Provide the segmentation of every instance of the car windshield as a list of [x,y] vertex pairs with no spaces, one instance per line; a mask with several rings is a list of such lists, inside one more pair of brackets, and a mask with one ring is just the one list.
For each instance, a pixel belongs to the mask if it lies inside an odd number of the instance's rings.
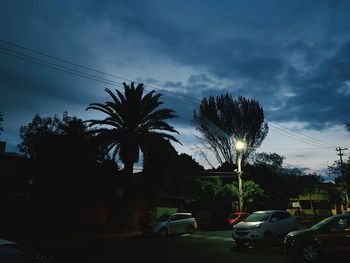
[[166,214],[163,214],[163,215],[159,217],[156,221],[161,222],[167,221],[169,219],[170,215]]
[[254,222],[267,221],[271,215],[271,212],[256,212],[258,213],[254,213],[249,216],[244,220],[247,222]]
[[329,217],[319,222],[311,227],[309,228],[312,230],[318,230],[330,222],[334,219],[333,217]]

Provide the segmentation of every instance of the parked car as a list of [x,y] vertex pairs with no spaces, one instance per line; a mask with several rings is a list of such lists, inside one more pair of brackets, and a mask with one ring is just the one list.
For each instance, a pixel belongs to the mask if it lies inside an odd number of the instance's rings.
[[228,217],[224,220],[225,225],[228,226],[232,227],[234,225],[246,219],[249,215],[249,213],[245,212],[237,212],[233,213]]
[[30,249],[19,244],[18,243],[6,240],[0,239],[0,262],[9,263],[49,263],[49,261],[42,256]]
[[329,217],[319,222],[313,226],[307,229],[291,232],[286,235],[284,242],[285,250],[295,256],[302,259],[307,262],[313,262],[318,261],[323,253],[334,250],[350,250],[350,216],[349,212],[344,214]]
[[192,234],[197,228],[197,223],[195,219],[191,213],[176,213],[174,214],[165,214],[159,217],[154,224],[146,225],[143,229],[143,234],[156,234],[162,236],[160,237],[164,237],[170,234],[180,234],[187,233]]
[[244,220],[233,226],[232,233],[232,237],[235,241],[237,245],[242,245],[246,243],[254,243],[260,241],[264,241],[268,242],[274,237],[278,237],[284,235],[297,228],[296,218],[292,216],[288,212],[281,210],[270,210],[268,211],[258,211],[251,214]]

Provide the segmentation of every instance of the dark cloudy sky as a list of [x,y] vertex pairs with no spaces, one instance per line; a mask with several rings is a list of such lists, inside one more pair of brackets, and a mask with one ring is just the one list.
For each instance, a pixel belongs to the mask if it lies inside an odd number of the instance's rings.
[[[319,170],[336,160],[335,146],[350,146],[350,134],[345,131],[343,123],[350,120],[350,1],[327,0],[211,1],[135,1],[48,1],[19,1],[14,0],[0,2],[0,39],[128,79],[147,83],[149,88],[160,88],[175,93],[164,93],[165,106],[174,108],[180,117],[175,124],[181,134],[180,140],[185,144],[179,150],[194,154],[199,161],[204,162],[195,154],[194,147],[197,142],[189,120],[195,106],[202,97],[230,92],[234,96],[241,95],[258,100],[263,107],[270,125],[270,132],[260,151],[278,152],[286,157],[286,163]],[[67,111],[84,119],[95,117],[95,112],[84,112],[90,102],[104,102],[107,98],[103,88],[114,86],[29,62],[23,58],[23,54],[46,60],[50,59],[0,41],[0,110],[3,114],[5,132],[0,136],[8,141],[11,152],[19,141],[19,127],[29,122],[36,112],[46,116]],[[84,70],[90,74],[121,83],[121,79]]]

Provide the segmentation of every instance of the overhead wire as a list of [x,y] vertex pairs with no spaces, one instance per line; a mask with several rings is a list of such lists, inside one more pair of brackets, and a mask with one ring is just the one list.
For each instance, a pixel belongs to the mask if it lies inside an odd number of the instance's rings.
[[[101,83],[118,86],[119,87],[123,87],[122,83],[112,80],[104,78],[85,72],[79,70],[73,69],[69,67],[60,65],[49,61],[34,57],[20,52],[14,51],[4,48],[0,46],[0,54],[4,54],[10,56],[30,62],[57,70],[75,75],[81,77],[96,81]],[[173,97],[166,94],[161,94],[165,97],[174,102],[181,103],[192,106],[196,105],[185,100]],[[146,90],[150,90],[146,87],[145,88]]]
[[283,130],[276,128],[270,123],[269,128],[270,126],[271,130],[279,134],[292,139],[299,142],[310,145],[311,146],[318,147],[322,147],[335,148],[332,146],[327,146],[317,143],[314,142],[303,138],[289,132],[287,132]]
[[324,146],[337,147],[336,145],[330,144],[326,142],[312,137],[302,133],[298,132],[295,131],[291,129],[280,124],[279,125],[273,124],[271,122],[271,125],[278,129],[278,126],[282,127],[286,133],[291,134],[292,134],[297,137],[302,138],[306,138],[312,142],[319,145]]
[[[108,76],[125,81],[132,82],[137,83],[135,84],[139,84],[142,82],[140,82],[114,74],[107,73],[97,69],[95,69],[91,67],[83,65],[64,59],[36,50],[22,46],[12,42],[1,39],[0,38],[0,42],[18,48],[49,58],[58,61],[74,66],[87,70],[93,71],[93,72],[101,74]],[[187,102],[195,102],[199,103],[201,102],[189,96],[166,90],[160,88],[146,83],[142,83],[144,84],[150,88],[152,88],[156,90],[169,93],[187,100]]]
[[[118,87],[123,87],[123,83],[109,79],[63,65],[36,57],[0,46],[0,53],[47,67],[58,70],[102,83],[111,85],[115,85]],[[104,72],[100,70],[96,69],[54,56],[48,54],[40,51],[25,47],[6,40],[0,39],[1,43],[20,49],[31,52],[38,55],[61,62],[86,70],[121,80],[137,83],[139,82],[117,75]],[[299,133],[285,126],[269,122],[269,126],[276,132],[282,135],[306,144],[316,147],[337,147],[334,145],[312,137],[305,134]],[[200,106],[200,100],[186,95],[162,89],[146,83],[144,88],[148,90],[152,88],[167,94],[161,94],[170,101],[196,107]]]

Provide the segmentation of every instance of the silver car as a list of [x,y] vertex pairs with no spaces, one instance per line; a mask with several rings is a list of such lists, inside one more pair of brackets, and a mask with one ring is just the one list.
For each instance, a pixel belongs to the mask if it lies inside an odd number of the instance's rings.
[[170,234],[180,234],[187,233],[192,234],[197,228],[197,223],[195,219],[191,213],[176,213],[174,214],[165,214],[161,216],[157,219],[155,223],[148,225],[143,228],[143,233],[148,235],[153,234],[160,235],[162,238]]
[[240,222],[233,227],[232,232],[232,237],[235,241],[237,245],[243,245],[244,243],[248,243],[261,240],[269,241],[272,237],[276,237],[284,235],[297,228],[296,218],[292,216],[287,212],[282,210],[270,210],[268,211],[258,211],[251,214],[245,220]]

